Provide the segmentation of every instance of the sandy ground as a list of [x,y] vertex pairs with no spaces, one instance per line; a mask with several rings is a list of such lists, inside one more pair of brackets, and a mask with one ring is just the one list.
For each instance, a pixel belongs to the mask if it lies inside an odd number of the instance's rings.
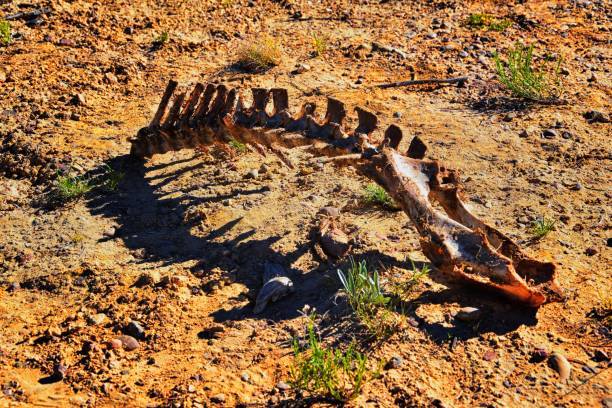
[[[351,406],[393,407],[612,406],[610,363],[611,181],[610,123],[588,123],[583,114],[592,110],[611,115],[610,8],[604,1],[434,2],[380,2],[166,1],[48,1],[32,3],[1,2],[1,16],[47,8],[40,20],[12,19],[13,40],[0,54],[0,406],[301,406],[315,403],[278,382],[287,382],[293,360],[290,339],[305,329],[304,307],[313,307],[323,316],[318,322],[324,343],[344,347],[355,339],[373,363],[400,356],[402,364],[367,382]],[[180,151],[157,156],[143,164],[129,157],[129,139],[150,121],[168,79],[177,79],[185,89],[196,82],[217,81],[246,89],[254,86],[287,87],[293,109],[310,100],[323,107],[327,95],[376,112],[384,126],[393,123],[428,143],[428,155],[462,171],[466,196],[475,213],[521,243],[532,256],[557,263],[565,299],[531,311],[490,295],[447,283],[435,270],[411,294],[397,331],[388,339],[371,341],[355,321],[339,291],[336,269],[347,269],[349,258],[334,262],[318,257],[313,238],[322,206],[339,207],[342,226],[357,243],[350,255],[379,269],[386,281],[410,275],[412,261],[427,262],[419,248],[417,234],[405,214],[371,207],[363,202],[364,179],[349,168],[312,168],[305,153],[295,153],[296,170],[287,169],[276,159],[249,153],[229,157],[221,151]],[[517,40],[535,44],[536,57],[561,56],[565,105],[535,105],[516,102],[496,81],[492,52],[507,50]],[[125,174],[116,191],[95,190],[78,201],[60,205],[48,201],[59,165],[84,173],[105,164]],[[266,34],[276,38],[285,50],[281,65],[259,75],[231,70],[238,48]],[[265,262],[276,262],[287,269],[297,291],[256,315],[252,312]],[[392,80],[469,75],[467,87],[377,89],[371,86]],[[562,353],[573,365],[570,380],[564,383],[547,363],[532,360],[537,348]],[[461,23],[478,11],[513,21],[503,33],[466,27]],[[557,220],[554,232],[538,242],[530,240],[530,224],[542,215]],[[129,332],[139,340],[136,350],[110,349],[107,342]],[[483,314],[477,322],[461,322],[451,316],[465,306],[479,307]],[[327,39],[327,52],[313,58],[312,32]],[[402,49],[405,56],[369,49],[374,42]],[[152,43],[165,30],[170,40],[160,48]],[[60,382],[52,375],[58,363],[67,369]],[[309,66],[305,73],[291,73],[300,62]],[[266,164],[255,180],[244,176]],[[138,321],[142,331],[129,329],[130,321]]]

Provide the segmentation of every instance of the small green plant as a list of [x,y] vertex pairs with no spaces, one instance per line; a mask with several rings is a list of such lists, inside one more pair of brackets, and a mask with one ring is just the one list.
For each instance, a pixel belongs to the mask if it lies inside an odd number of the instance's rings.
[[11,41],[11,27],[9,22],[5,20],[0,20],[0,45],[7,46]]
[[550,72],[546,72],[536,69],[532,66],[533,60],[533,45],[527,46],[516,43],[513,49],[509,50],[506,63],[503,62],[498,53],[494,55],[496,69],[498,80],[510,90],[515,96],[536,101],[542,101],[558,99],[561,91],[561,85],[559,71],[560,69],[561,59],[558,60],[554,69]]
[[101,185],[105,188],[110,191],[114,191],[117,189],[120,182],[124,177],[124,173],[116,170],[105,164],[104,170],[104,174],[102,176],[102,180]]
[[95,187],[91,180],[82,176],[60,175],[56,181],[55,191],[58,197],[63,201],[69,201],[77,199],[89,192]]
[[364,192],[364,196],[365,202],[370,204],[377,205],[381,206],[381,207],[394,210],[398,208],[397,204],[393,200],[384,188],[375,183],[370,183],[365,187]]
[[404,300],[414,293],[414,289],[418,287],[425,277],[426,278],[431,270],[427,264],[423,264],[420,268],[415,265],[414,261],[410,260],[412,266],[411,273],[407,280],[403,279],[390,282],[390,291],[398,298]]
[[313,48],[313,52],[315,56],[320,56],[326,52],[327,50],[327,46],[328,42],[326,37],[321,35],[314,32],[311,35]]
[[470,14],[465,23],[465,25],[471,28],[478,29],[482,29],[486,28],[489,30],[502,32],[503,31],[512,25],[511,21],[507,19],[500,20],[488,14],[482,13],[476,13]]
[[246,144],[240,142],[234,139],[231,139],[228,144],[231,148],[236,152],[240,154],[245,154],[248,150]]
[[163,31],[160,35],[153,40],[153,45],[157,47],[161,47],[166,43],[168,42],[169,38],[169,34],[167,31]]
[[557,221],[543,217],[534,222],[532,226],[530,231],[534,239],[538,240],[543,238],[548,235],[552,230],[553,232],[556,222]]
[[379,307],[384,306],[389,302],[389,298],[384,296],[381,287],[379,274],[375,269],[371,275],[367,267],[366,261],[362,261],[357,264],[352,257],[350,258],[351,265],[346,275],[339,268],[337,272],[343,288],[343,292],[347,295],[348,301],[355,313],[359,315],[362,314],[371,315]]
[[279,43],[273,38],[269,36],[265,36],[261,40],[245,46],[239,51],[237,64],[245,69],[256,72],[262,72],[280,64],[283,54]]
[[296,389],[305,391],[313,395],[334,400],[342,403],[355,398],[361,391],[362,386],[371,376],[367,367],[369,358],[356,350],[354,344],[350,345],[344,353],[337,349],[328,349],[321,345],[315,333],[314,325],[311,321],[308,326],[308,349],[300,352],[299,341],[295,337],[292,343],[295,361],[290,371],[290,384]]

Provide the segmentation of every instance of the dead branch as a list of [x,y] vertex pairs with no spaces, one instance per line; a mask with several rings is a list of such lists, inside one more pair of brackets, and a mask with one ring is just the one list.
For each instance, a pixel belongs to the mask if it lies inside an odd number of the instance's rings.
[[380,84],[376,85],[376,87],[384,89],[388,88],[397,87],[416,85],[435,84],[454,84],[456,83],[458,87],[464,87],[468,79],[467,75],[462,77],[451,78],[443,79],[425,79],[404,81],[388,83]]

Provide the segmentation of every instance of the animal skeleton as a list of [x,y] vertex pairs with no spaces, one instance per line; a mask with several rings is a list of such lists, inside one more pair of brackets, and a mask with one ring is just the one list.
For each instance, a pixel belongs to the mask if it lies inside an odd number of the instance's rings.
[[[403,135],[400,128],[394,125],[388,127],[380,144],[374,145],[370,139],[379,119],[367,110],[357,107],[358,125],[353,131],[345,131],[343,123],[347,115],[344,103],[332,98],[327,98],[327,111],[321,123],[315,117],[315,103],[305,103],[296,117],[289,113],[288,93],[286,89],[252,89],[252,105],[245,106],[244,99],[238,90],[215,84],[197,84],[189,94],[177,90],[177,82],[170,80],[154,117],[148,126],[141,129],[132,141],[131,155],[143,158],[156,154],[204,145],[223,144],[233,139],[251,146],[263,155],[270,150],[291,168],[292,164],[286,153],[288,149],[299,148],[308,150],[320,161],[353,166],[361,173],[382,185],[401,206],[419,231],[422,250],[437,269],[452,277],[493,290],[524,304],[534,307],[542,305],[551,295],[560,294],[560,289],[556,281],[556,268],[554,264],[533,259],[501,232],[485,223],[470,212],[460,198],[460,185],[457,171],[445,168],[436,161],[424,159],[426,147],[418,137],[413,138],[405,155],[398,151]],[[438,201],[445,213],[434,208],[430,200]],[[267,111],[271,99],[271,114]]]

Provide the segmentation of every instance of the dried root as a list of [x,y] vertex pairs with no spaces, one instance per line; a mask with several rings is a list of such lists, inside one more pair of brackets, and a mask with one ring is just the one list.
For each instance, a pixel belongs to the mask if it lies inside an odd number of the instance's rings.
[[[372,113],[357,107],[358,125],[353,131],[346,131],[343,125],[347,112],[344,103],[329,97],[323,121],[316,120],[314,103],[305,103],[295,117],[290,114],[287,90],[283,89],[252,89],[253,104],[247,107],[239,91],[220,85],[207,85],[197,84],[189,94],[177,92],[177,83],[170,80],[157,111],[150,125],[140,130],[132,143],[131,154],[137,157],[149,157],[155,154],[187,148],[226,143],[233,139],[251,146],[264,155],[269,150],[289,166],[293,166],[285,151],[294,148],[308,149],[319,160],[354,166],[358,171],[384,186],[414,223],[421,237],[421,245],[424,253],[438,269],[455,278],[493,290],[527,305],[536,307],[560,293],[554,264],[535,260],[522,251],[513,241],[469,212],[459,197],[460,186],[457,172],[440,166],[437,161],[423,160],[427,146],[419,139],[414,137],[405,155],[398,151],[403,135],[399,127],[392,125],[386,129],[382,142],[375,145],[371,141],[372,132],[377,128],[378,118]],[[435,209],[430,200],[438,201],[446,213]],[[330,225],[321,236],[334,232]]]

